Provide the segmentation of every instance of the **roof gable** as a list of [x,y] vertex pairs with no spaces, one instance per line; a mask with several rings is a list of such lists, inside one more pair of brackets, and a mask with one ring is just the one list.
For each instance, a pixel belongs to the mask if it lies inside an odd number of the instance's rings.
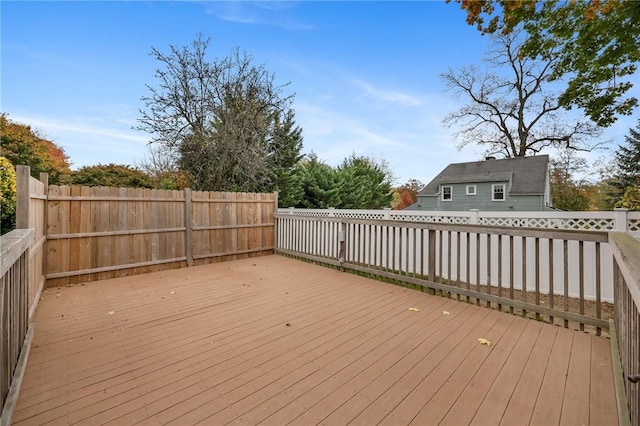
[[531,157],[523,157],[504,159],[492,159],[473,162],[449,164],[445,169],[420,191],[419,195],[433,196],[438,194],[440,185],[459,183],[494,182],[500,182],[511,181],[509,194],[531,195],[544,194],[547,177],[549,159],[548,155]]

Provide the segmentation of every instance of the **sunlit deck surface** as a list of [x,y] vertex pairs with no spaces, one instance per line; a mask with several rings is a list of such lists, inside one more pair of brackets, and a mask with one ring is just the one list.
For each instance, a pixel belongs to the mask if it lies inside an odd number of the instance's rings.
[[[202,424],[330,425],[473,424],[617,425],[617,419],[609,340],[442,297],[432,295],[279,256],[267,256],[47,290],[35,316],[35,336],[13,424]],[[492,346],[481,345],[478,338],[486,338]]]

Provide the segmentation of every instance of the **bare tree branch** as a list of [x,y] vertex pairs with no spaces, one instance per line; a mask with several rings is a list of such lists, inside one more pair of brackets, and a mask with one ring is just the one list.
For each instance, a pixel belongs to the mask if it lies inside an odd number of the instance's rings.
[[518,30],[506,35],[492,35],[494,46],[484,60],[492,71],[483,74],[477,67],[466,67],[456,71],[450,69],[441,75],[447,91],[468,101],[460,109],[447,115],[443,121],[445,125],[458,129],[456,135],[460,141],[460,147],[470,144],[478,144],[486,146],[489,153],[513,157],[525,156],[538,153],[549,147],[588,151],[599,145],[592,140],[600,134],[600,130],[588,120],[571,121],[561,114],[562,108],[557,96],[548,86],[556,59],[534,61],[521,55],[522,37]]

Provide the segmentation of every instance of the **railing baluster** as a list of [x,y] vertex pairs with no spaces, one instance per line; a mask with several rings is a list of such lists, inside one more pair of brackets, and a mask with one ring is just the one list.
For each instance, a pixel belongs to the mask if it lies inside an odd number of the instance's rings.
[[[584,301],[584,242],[579,240],[579,314],[584,315],[585,306]],[[584,324],[581,322],[579,325],[580,330],[584,332]]]
[[[487,286],[486,291],[487,289],[487,294],[491,294],[491,258],[492,260],[491,253],[491,235],[487,233],[486,238],[487,244],[487,253],[486,266],[487,270],[486,275]],[[486,307],[490,308],[492,303],[488,300],[486,302]]]
[[[471,254],[471,234],[467,230],[466,235],[466,286],[467,290],[471,290],[471,262],[470,258]],[[469,303],[470,301],[470,297],[466,295],[466,302]]]
[[[569,259],[568,252],[568,241],[564,239],[563,244],[564,271],[564,277],[563,275],[564,281],[564,309],[567,313],[569,310],[569,294],[568,296],[569,288],[569,266],[568,257]],[[567,319],[564,319],[564,327],[569,329],[569,323]]]
[[[521,239],[522,245],[522,279],[521,286],[523,302],[527,304],[527,279],[526,274],[527,270],[526,266],[527,256],[527,238],[523,236]],[[527,316],[527,310],[523,308],[522,311],[522,316],[525,317]]]
[[[475,248],[476,252],[476,291],[481,292],[480,282],[481,256],[480,234],[476,232],[476,244]],[[480,299],[476,298],[476,305],[480,305]]]
[[[502,236],[498,234],[498,245],[497,249],[498,253],[498,277],[497,286],[498,284],[497,292],[499,297],[502,297],[502,273],[503,275],[502,266],[503,257],[502,242]],[[502,304],[498,302],[498,310],[502,311]]]
[[[539,238],[536,237],[534,240],[535,260],[535,266],[534,264],[535,270],[535,302],[538,307],[540,304],[540,243]],[[536,312],[536,321],[541,319],[540,313]]]
[[[461,272],[461,261],[460,257],[461,253],[461,233],[456,231],[456,266],[457,264],[456,271],[456,282],[455,280],[456,287],[461,288],[461,282],[460,278]],[[456,298],[459,302],[461,299],[460,294],[458,293]]]
[[[601,263],[600,242],[595,242],[595,276],[596,298],[596,318],[601,320]],[[597,326],[596,333],[599,337],[601,334],[601,328]]]
[[[509,297],[512,301],[514,298],[514,278],[515,280],[514,273],[514,236],[510,234],[509,239],[509,254],[510,252],[509,258],[510,264],[509,268],[510,280],[510,289],[509,293],[510,297]],[[514,307],[510,305],[510,313],[513,314],[514,312]]]
[[[548,248],[549,253],[549,257],[548,261],[549,267],[549,307],[554,310],[554,302],[555,298],[554,283],[554,240],[549,238],[548,242],[549,250]],[[554,317],[552,314],[549,318],[552,325],[554,322]]]

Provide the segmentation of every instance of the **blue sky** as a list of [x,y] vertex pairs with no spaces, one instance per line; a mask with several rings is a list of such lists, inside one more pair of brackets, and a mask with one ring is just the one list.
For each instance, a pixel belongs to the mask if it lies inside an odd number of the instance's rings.
[[[482,150],[471,146],[458,151],[453,131],[440,124],[445,115],[456,108],[458,101],[445,91],[438,75],[450,68],[480,63],[488,41],[464,22],[465,15],[457,5],[440,2],[196,2],[114,2],[24,2],[1,1],[1,79],[0,109],[13,120],[33,126],[65,149],[75,168],[100,163],[136,164],[146,153],[149,134],[132,129],[139,117],[140,97],[149,93],[144,84],[154,84],[155,60],[148,55],[152,46],[167,53],[170,45],[185,46],[200,32],[211,39],[209,58],[226,56],[237,46],[253,56],[255,62],[274,72],[278,83],[290,82],[289,91],[297,93],[293,104],[297,123],[303,128],[304,153],[313,152],[333,166],[352,153],[387,160],[399,183],[415,177],[426,183],[450,163],[482,159]],[[621,120],[602,137],[618,142],[636,122],[630,118]]]

